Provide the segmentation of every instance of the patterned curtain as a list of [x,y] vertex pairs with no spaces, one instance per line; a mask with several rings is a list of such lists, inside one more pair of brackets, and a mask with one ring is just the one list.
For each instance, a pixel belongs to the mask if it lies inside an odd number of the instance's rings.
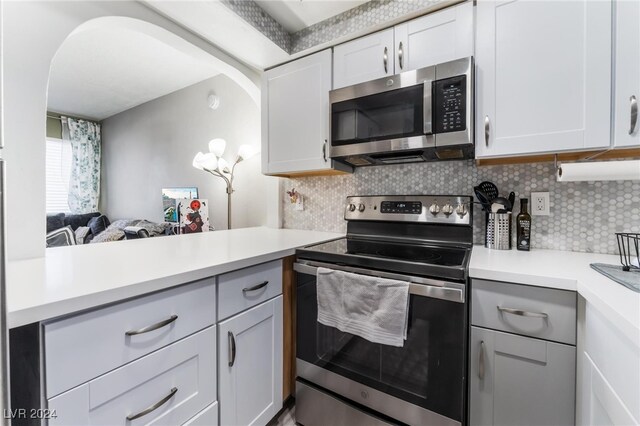
[[70,141],[72,152],[72,160],[68,199],[69,206],[72,213],[88,213],[97,211],[100,193],[101,144],[101,129],[100,124],[88,121],[63,117],[61,121],[63,125],[63,139]]

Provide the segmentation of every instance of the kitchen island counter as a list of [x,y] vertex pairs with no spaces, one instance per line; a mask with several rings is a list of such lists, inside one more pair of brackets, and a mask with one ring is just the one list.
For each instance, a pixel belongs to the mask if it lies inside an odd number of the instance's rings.
[[89,309],[262,263],[293,255],[296,248],[339,238],[341,234],[311,231],[255,227],[177,236],[152,238],[47,249],[46,256],[42,258],[9,262],[7,268],[7,283],[8,327],[13,328]]

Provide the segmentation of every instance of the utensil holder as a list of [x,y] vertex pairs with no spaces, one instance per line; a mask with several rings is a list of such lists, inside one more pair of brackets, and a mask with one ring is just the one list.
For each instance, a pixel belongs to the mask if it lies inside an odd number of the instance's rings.
[[486,213],[485,231],[485,247],[490,249],[505,250],[510,250],[512,247],[511,231],[512,215],[511,211],[506,213]]

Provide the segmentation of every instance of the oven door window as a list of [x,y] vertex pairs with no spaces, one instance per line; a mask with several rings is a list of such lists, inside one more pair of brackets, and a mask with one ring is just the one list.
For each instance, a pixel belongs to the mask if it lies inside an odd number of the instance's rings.
[[432,411],[439,413],[460,422],[463,410],[465,350],[465,304],[412,295],[410,299],[408,336],[403,347],[394,347],[372,343],[364,339],[317,323],[317,298],[315,277],[298,273],[297,302],[297,358]]
[[373,141],[407,137],[423,135],[424,109],[424,84],[412,86],[331,104],[332,122],[332,144],[338,146]]

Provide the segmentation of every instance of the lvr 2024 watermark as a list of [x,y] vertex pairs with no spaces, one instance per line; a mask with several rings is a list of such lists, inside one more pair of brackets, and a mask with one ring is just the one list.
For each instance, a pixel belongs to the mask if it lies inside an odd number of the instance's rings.
[[33,409],[18,408],[14,409],[3,409],[3,418],[8,419],[51,419],[57,417],[56,410],[44,409]]

